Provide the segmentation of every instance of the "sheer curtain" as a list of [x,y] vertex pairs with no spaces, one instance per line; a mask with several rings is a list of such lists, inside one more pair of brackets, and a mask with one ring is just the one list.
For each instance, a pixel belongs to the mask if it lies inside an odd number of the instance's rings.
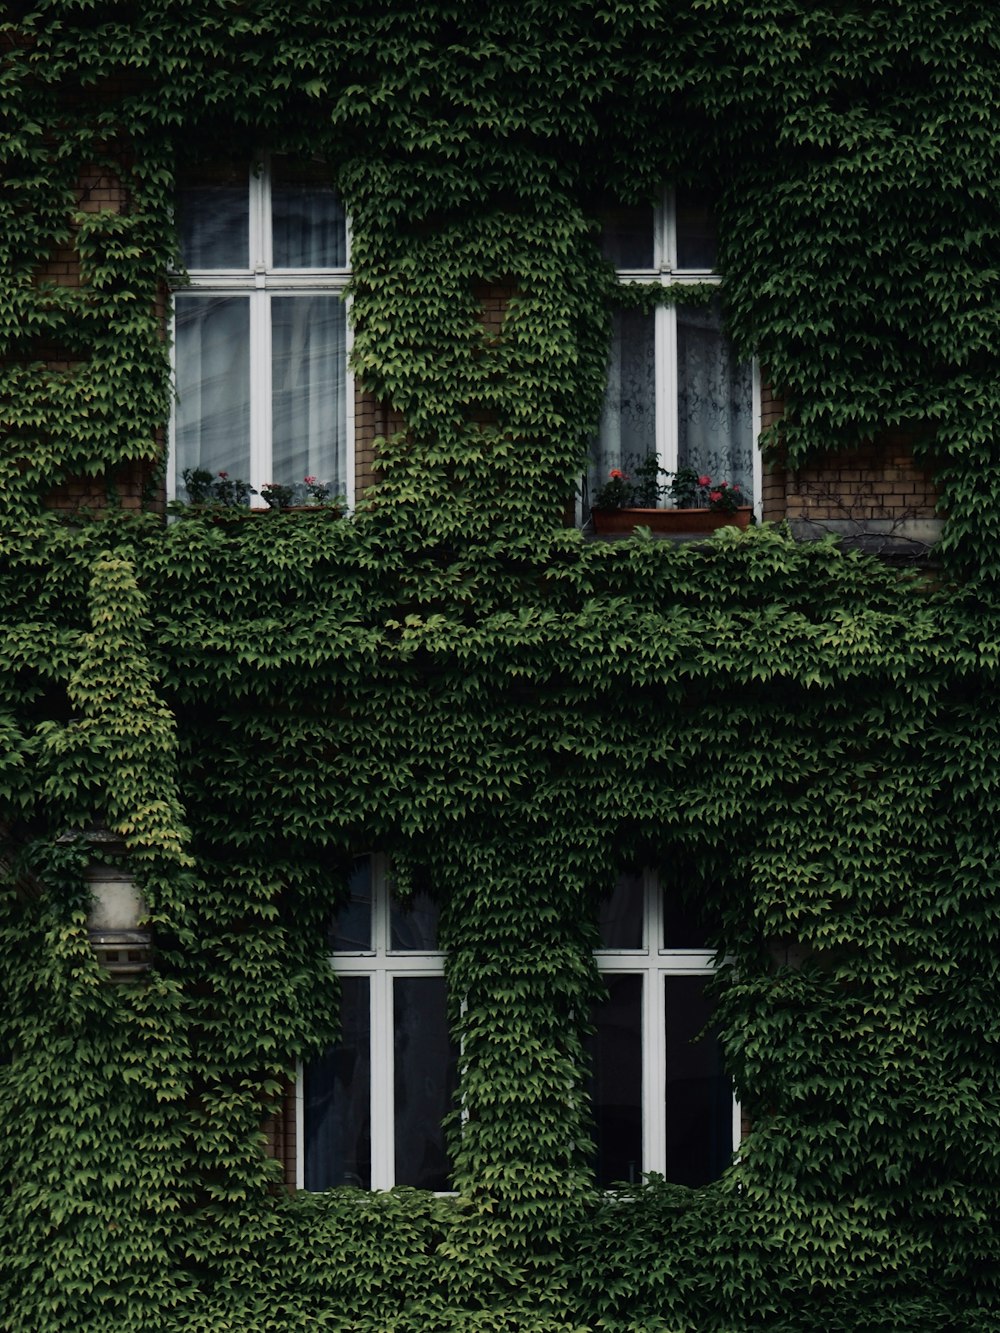
[[346,312],[342,301],[334,294],[271,297],[272,343],[272,476],[297,482],[309,474],[331,485],[333,495],[346,492]]
[[344,210],[331,184],[323,179],[296,179],[291,166],[280,159],[274,159],[271,192],[273,263],[275,268],[341,269],[346,266],[346,231]]
[[203,468],[213,472],[226,471],[233,477],[249,478],[250,466],[249,300],[245,297],[198,296],[185,294],[175,297],[175,358],[177,398],[174,441],[178,484],[185,468]]
[[723,331],[720,306],[717,300],[707,307],[677,306],[678,408],[678,466],[689,466],[713,479],[738,484],[749,498],[753,493],[752,381],[750,364],[738,361]]
[[614,315],[608,370],[608,382],[599,430],[592,444],[589,476],[590,496],[608,480],[609,470],[619,467],[629,473],[651,453],[656,453],[655,390],[655,318],[653,314],[623,309]]

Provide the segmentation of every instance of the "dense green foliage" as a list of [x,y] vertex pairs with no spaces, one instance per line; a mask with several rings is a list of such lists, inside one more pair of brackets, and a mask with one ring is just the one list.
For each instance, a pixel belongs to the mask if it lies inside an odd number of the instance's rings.
[[[889,5],[578,4],[160,3],[51,2],[9,6],[0,77],[0,401],[4,425],[0,527],[0,781],[20,884],[29,870],[44,892],[0,897],[5,999],[0,1016],[0,1328],[15,1333],[313,1330],[722,1331],[997,1328],[999,1246],[997,764],[999,478],[993,464],[997,409],[996,23],[986,5],[905,0]],[[611,283],[588,220],[607,198],[646,198],[663,179],[701,182],[719,194],[730,326],[790,402],[780,442],[794,460],[901,423],[920,435],[946,495],[952,580],[933,587],[824,544],[804,548],[770,527],[681,548],[646,538],[602,546],[555,525],[600,407]],[[175,253],[172,187],[186,161],[266,144],[328,158],[352,217],[354,360],[361,382],[403,414],[408,430],[383,446],[383,477],[352,520],[128,517],[115,509],[117,471],[156,452],[170,396],[158,298]],[[282,1197],[259,1129],[287,1071],[330,1039],[336,1001],[321,930],[357,851],[376,847],[441,897],[468,1122],[455,1128],[456,1200],[414,1194]],[[719,915],[718,944],[736,959],[716,982],[728,1063],[755,1127],[725,1179],[699,1192],[653,1183],[626,1201],[592,1191],[582,1059],[597,900],[623,864],[649,863]],[[106,986],[86,942],[82,848],[58,835],[100,821],[126,836],[158,934],[151,980]],[[42,507],[51,488],[83,472],[107,477],[109,510],[70,524]],[[79,176],[122,178],[128,206],[96,210],[75,192]],[[492,281],[515,290],[499,337],[485,333],[476,292]],[[79,288],[37,277],[55,250],[79,256]],[[808,948],[802,967],[777,965],[774,945]]]

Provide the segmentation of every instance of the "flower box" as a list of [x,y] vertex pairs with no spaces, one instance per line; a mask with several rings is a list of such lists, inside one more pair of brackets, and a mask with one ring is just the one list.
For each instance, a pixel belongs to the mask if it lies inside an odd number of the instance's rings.
[[595,531],[599,535],[617,535],[630,534],[639,526],[649,527],[654,533],[685,535],[709,533],[726,526],[735,526],[745,530],[749,525],[753,509],[749,505],[730,511],[701,508],[644,508],[592,509],[591,514]]

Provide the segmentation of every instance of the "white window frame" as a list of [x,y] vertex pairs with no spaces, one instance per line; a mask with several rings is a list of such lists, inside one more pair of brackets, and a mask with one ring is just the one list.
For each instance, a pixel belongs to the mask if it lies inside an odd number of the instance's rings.
[[[375,853],[371,858],[372,926],[371,949],[356,951],[332,951],[329,963],[337,975],[368,978],[369,986],[371,1047],[370,1054],[371,1190],[389,1190],[395,1183],[393,984],[398,977],[445,977],[445,953],[440,950],[395,950],[391,949],[390,918],[391,883],[387,856]],[[304,1068],[299,1064],[296,1081],[296,1182],[299,1189],[305,1188],[305,1107]]]
[[[657,456],[660,466],[670,472],[676,472],[678,461],[678,409],[677,306],[661,304],[654,311],[655,403],[655,439]],[[672,187],[666,186],[653,210],[653,264],[651,268],[617,268],[616,273],[620,283],[656,283],[665,288],[707,284],[721,287],[723,279],[716,270],[709,268],[679,269],[677,260],[676,196]],[[761,429],[761,395],[759,365],[755,358],[751,363],[751,407],[753,504],[757,521],[762,520],[762,463],[758,442]]]
[[[271,154],[265,153],[248,165],[248,268],[188,269],[188,283],[174,290],[182,294],[246,296],[249,302],[250,463],[248,480],[257,490],[271,480],[301,481],[274,477],[270,473],[272,440],[272,384],[270,299],[275,295],[304,295],[339,294],[345,306],[346,328],[345,414],[346,496],[349,509],[355,504],[355,386],[350,364],[353,336],[347,287],[350,279],[351,219],[345,213],[345,264],[341,269],[275,268],[273,262],[271,215]],[[170,415],[167,499],[177,499],[175,412]],[[176,397],[176,339],[171,336],[171,375]],[[267,509],[266,502],[252,496],[252,506]]]
[[[600,975],[639,975],[642,979],[642,1081],[641,1086],[642,1176],[655,1172],[665,1175],[667,1168],[667,1150],[665,1089],[667,1085],[666,1034],[666,977],[689,975],[712,976],[717,969],[717,953],[710,949],[672,948],[665,942],[663,897],[659,875],[654,869],[646,868],[642,871],[643,921],[642,947],[632,949],[600,948],[594,952]],[[741,1111],[734,1092],[732,1115],[732,1152],[737,1150],[741,1137]]]

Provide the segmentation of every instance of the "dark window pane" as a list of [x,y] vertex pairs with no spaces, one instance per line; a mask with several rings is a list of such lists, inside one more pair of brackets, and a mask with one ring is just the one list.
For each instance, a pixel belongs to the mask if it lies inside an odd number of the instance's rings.
[[249,269],[249,190],[247,177],[243,175],[242,179],[221,183],[189,185],[178,192],[178,213],[182,258],[187,269]]
[[432,951],[438,949],[438,932],[439,906],[428,893],[415,893],[407,903],[402,904],[394,897],[390,899],[390,949],[394,951]]
[[664,936],[659,947],[669,949],[708,949],[709,945],[706,927],[702,924],[697,906],[684,898],[678,890],[669,886],[662,889]]
[[271,186],[273,263],[276,268],[304,268],[337,269],[346,267],[346,231],[344,210],[330,180],[328,170],[321,164],[297,164],[277,157],[272,164],[272,182]]
[[600,949],[640,949],[643,945],[643,882],[640,874],[622,874],[608,897],[602,902],[599,915]]
[[634,207],[622,207],[603,211],[600,216],[601,226],[601,253],[619,270],[651,270],[654,266],[654,211],[651,205]]
[[641,1031],[642,977],[635,975],[612,975],[605,975],[609,997],[598,1007],[594,1015],[596,1031],[588,1042],[592,1063],[591,1093],[595,1127],[597,1184],[605,1187],[620,1181],[637,1182],[642,1173],[642,1054]]
[[305,1187],[310,1190],[321,1190],[344,1185],[371,1188],[370,1025],[369,979],[345,976],[341,981],[341,1036],[323,1056],[307,1064],[304,1071]]
[[332,951],[351,952],[366,952],[372,949],[372,879],[370,858],[362,857],[356,862],[349,884],[349,900],[333,919],[328,930],[328,944]]
[[676,227],[677,265],[678,269],[715,270],[718,250],[716,217],[713,210],[705,200],[679,191],[676,200]]
[[704,992],[708,978],[701,976],[666,976],[666,1048],[667,1078],[666,1093],[667,1181],[695,1187],[716,1179],[730,1162],[732,1151],[733,1086],[723,1070],[719,1043],[712,1028],[699,1038],[711,1017],[711,1008]]
[[443,977],[395,977],[393,987],[395,1149],[395,1184],[434,1190],[450,1189],[450,1166],[441,1122],[452,1108],[457,1077],[457,1048],[451,1040],[447,1024],[445,982]]

